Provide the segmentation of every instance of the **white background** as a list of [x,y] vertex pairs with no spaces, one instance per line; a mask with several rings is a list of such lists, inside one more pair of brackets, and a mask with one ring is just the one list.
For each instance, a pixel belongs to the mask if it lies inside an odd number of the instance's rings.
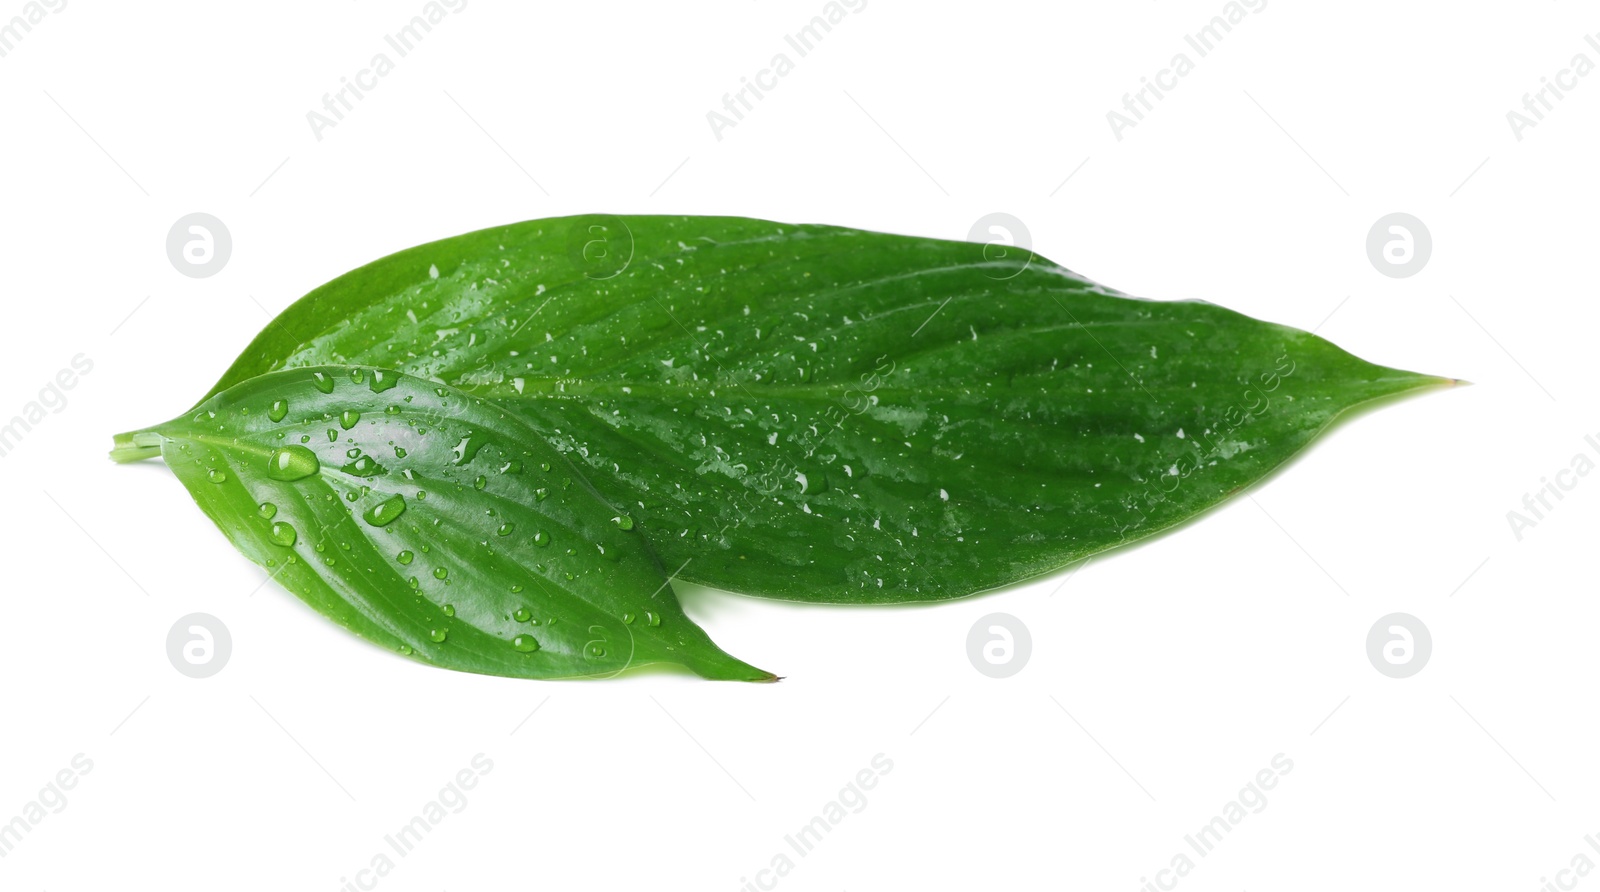
[[[71,3],[0,57],[0,293],[6,298],[0,421],[21,410],[78,353],[94,368],[1,462],[4,620],[0,622],[0,821],[10,820],[80,752],[94,768],[0,863],[3,889],[108,889],[139,881],[170,890],[341,888],[479,752],[495,767],[378,888],[739,889],[783,851],[796,862],[777,889],[1141,888],[1279,752],[1294,769],[1177,887],[1185,889],[1539,889],[1600,833],[1600,769],[1594,756],[1597,474],[1584,479],[1519,540],[1506,516],[1600,435],[1594,365],[1598,75],[1586,78],[1519,142],[1505,115],[1588,47],[1600,19],[1581,3],[1268,3],[1201,59],[1182,40],[1224,9],[1222,0],[1082,4],[866,3],[801,59],[783,41],[824,8],[821,0],[608,4],[471,3],[445,20],[336,126],[315,137],[305,115],[368,62],[424,3]],[[270,317],[318,283],[398,248],[504,222],[577,212],[735,214],[955,238],[996,210],[1024,220],[1038,251],[1114,288],[1153,298],[1199,298],[1320,333],[1368,360],[1476,382],[1410,399],[1343,424],[1285,472],[1170,536],[1094,559],[1074,574],[967,601],[897,610],[796,606],[679,587],[687,609],[728,650],[788,677],[761,687],[650,673],[603,683],[536,683],[436,671],[366,645],[321,619],[232,551],[160,462],[113,466],[110,434],[168,418],[192,403]],[[215,678],[193,681],[169,665],[164,640],[176,618],[201,610],[232,629],[233,658]],[[1433,233],[1432,261],[1407,280],[1379,276],[1364,251],[1368,227],[1394,210],[1417,215]],[[164,251],[172,222],[195,210],[217,215],[233,233],[232,260],[212,279],[179,276]],[[990,612],[1011,613],[1032,631],[1032,659],[1011,679],[987,679],[967,661],[967,630]],[[1400,610],[1432,629],[1432,660],[1408,680],[1379,675],[1363,650],[1372,623]],[[807,858],[784,844],[880,752],[894,768]],[[1119,142],[1105,116],[1180,51],[1196,68]],[[782,51],[796,67],[719,141],[706,115]]]

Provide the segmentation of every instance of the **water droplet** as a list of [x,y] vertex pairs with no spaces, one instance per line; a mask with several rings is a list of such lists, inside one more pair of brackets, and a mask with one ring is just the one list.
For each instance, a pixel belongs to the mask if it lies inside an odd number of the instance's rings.
[[405,498],[401,495],[395,494],[365,511],[363,517],[369,524],[379,527],[385,526],[403,514],[406,509]]
[[517,635],[512,640],[512,646],[518,651],[524,653],[531,653],[537,651],[540,646],[537,640],[529,635]]
[[475,478],[474,485],[475,489],[480,490],[485,489],[487,482],[486,477],[480,475]]
[[537,546],[543,547],[548,545],[550,542],[550,536],[545,532],[541,530],[536,532],[533,537],[533,543]]
[[385,474],[387,470],[369,456],[364,455],[345,465],[342,469],[345,473],[364,478],[369,478]]
[[340,416],[340,421],[341,427],[345,430],[349,430],[359,422],[361,416],[359,412],[353,409],[347,409],[342,412]]
[[398,385],[398,375],[392,372],[374,369],[371,374],[369,385],[371,390],[376,393],[384,392]]
[[407,450],[404,447],[394,446],[394,453],[397,458],[405,458],[407,454]]
[[442,611],[446,617],[454,617],[456,614],[456,610],[452,604],[446,604],[442,606]]
[[448,576],[448,572],[447,568],[440,566],[442,567],[437,567],[432,571],[435,578],[443,580]]
[[402,550],[397,555],[397,561],[403,565],[409,565],[414,559],[414,553],[409,550]]
[[520,473],[522,469],[522,462],[515,460],[510,460],[500,467],[501,474],[513,474]]
[[510,591],[514,593],[519,593],[523,590],[523,586],[520,584],[511,584]]
[[635,614],[626,611],[622,616],[623,623],[630,625],[634,622],[636,618]]
[[452,451],[454,455],[454,464],[463,465],[471,461],[482,447],[488,442],[487,437],[479,432],[471,432],[461,438]]
[[288,409],[287,401],[283,399],[277,399],[271,404],[268,414],[269,419],[274,422],[281,422],[286,416]]
[[659,614],[647,610],[644,615],[645,621],[647,625],[652,627],[659,626],[661,622],[661,618]]
[[621,515],[612,519],[622,531],[631,531],[634,527],[634,522],[630,515]]
[[279,545],[286,547],[293,546],[297,540],[297,532],[292,526],[283,522],[274,522],[270,529],[270,535],[273,541]]
[[606,650],[600,643],[590,643],[586,649],[586,652],[589,657],[597,659],[602,658],[606,655]]
[[313,372],[312,377],[313,383],[319,391],[325,394],[333,392],[334,382],[332,378],[323,372]]
[[213,468],[208,470],[207,475],[209,481],[215,484],[219,484],[225,482],[228,478],[226,473],[222,470]]
[[528,622],[532,617],[531,611],[526,608],[517,608],[513,614],[513,619],[518,623]]
[[540,464],[541,471],[548,472],[551,470],[551,466],[548,462],[544,462]]
[[546,488],[540,487],[535,490],[535,497],[536,501],[542,501],[548,497],[549,493]]
[[403,644],[399,648],[399,652],[405,655],[411,655],[414,651],[409,645]]
[[262,502],[258,508],[258,512],[261,517],[269,520],[275,516],[278,510],[275,504],[268,502]]
[[429,636],[432,641],[436,643],[441,643],[445,641],[448,634],[446,629],[432,629]]
[[514,530],[514,525],[510,523],[503,523],[497,530],[497,535],[504,537],[510,534]]
[[319,472],[320,464],[315,454],[307,447],[296,445],[289,445],[274,450],[269,456],[267,474],[272,479],[283,481],[298,480]]

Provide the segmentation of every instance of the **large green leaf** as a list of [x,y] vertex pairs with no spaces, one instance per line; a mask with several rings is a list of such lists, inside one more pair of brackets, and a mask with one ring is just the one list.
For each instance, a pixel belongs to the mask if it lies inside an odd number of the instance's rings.
[[209,398],[186,416],[132,435],[135,448],[156,446],[197,502],[241,551],[314,608],[365,638],[437,666],[486,674],[546,678],[612,675],[629,666],[660,662],[679,663],[710,679],[771,680],[773,676],[722,653],[681,611],[664,572],[629,515],[607,505],[562,456],[521,420],[490,403],[437,384],[385,370],[323,366],[283,371],[249,379]]
[[1152,302],[1122,297],[1028,251],[838,228],[707,217],[579,217],[534,221],[463,235],[400,252],[336,279],[285,310],[243,353],[212,392],[275,369],[334,363],[382,365],[458,387],[518,415],[576,463],[601,494],[630,510],[664,562],[689,580],[744,593],[811,601],[886,602],[953,598],[1034,576],[1189,519],[1281,465],[1342,413],[1369,400],[1450,381],[1372,365],[1315,336],[1200,302]]

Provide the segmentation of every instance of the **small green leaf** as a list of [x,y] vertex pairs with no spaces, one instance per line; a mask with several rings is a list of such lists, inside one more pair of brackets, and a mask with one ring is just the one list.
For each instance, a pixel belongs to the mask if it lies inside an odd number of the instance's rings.
[[214,392],[274,369],[350,361],[387,366],[464,389],[522,418],[579,466],[598,491],[627,511],[664,560],[689,580],[737,592],[800,600],[869,603],[954,598],[1039,575],[1189,519],[1278,468],[1342,414],[1367,401],[1452,381],[1372,365],[1313,335],[1198,302],[1156,302],[1126,298],[1024,249],[995,254],[985,245],[735,218],[586,216],[525,222],[420,245],[363,267],[320,287],[269,324],[219,381]]
[[[370,641],[433,665],[470,672],[532,678],[611,676],[629,667],[660,662],[681,664],[708,678],[759,681],[774,677],[723,653],[684,614],[645,538],[617,528],[617,514],[537,432],[493,403],[392,371],[327,367],[289,370],[251,378],[209,398],[197,411],[131,436],[142,448],[155,445],[203,510],[242,552],[315,609]],[[501,474],[495,469],[514,462],[545,471]],[[332,443],[323,433],[335,420],[344,429]],[[628,621],[646,612],[661,619],[654,625]],[[455,448],[466,439],[476,443],[470,457]],[[535,499],[536,487],[548,488],[548,499]],[[276,420],[270,406],[288,406]]]

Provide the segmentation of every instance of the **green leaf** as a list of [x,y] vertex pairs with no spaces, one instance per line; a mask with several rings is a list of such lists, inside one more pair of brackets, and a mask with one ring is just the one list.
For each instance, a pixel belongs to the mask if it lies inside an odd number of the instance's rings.
[[315,609],[366,639],[433,665],[484,674],[536,678],[609,676],[635,664],[679,663],[708,678],[756,681],[775,677],[724,654],[682,613],[665,573],[629,515],[606,504],[563,457],[523,420],[482,399],[388,370],[324,366],[277,372],[247,380],[209,398],[186,416],[133,435],[137,448],[156,446],[200,506],[241,551]]
[[663,561],[691,581],[738,592],[798,600],[871,603],[955,598],[1035,576],[1190,519],[1282,465],[1342,413],[1371,400],[1452,381],[1366,363],[1313,335],[1199,302],[1153,302],[1122,297],[1030,252],[1013,248],[735,218],[591,216],[533,221],[473,233],[405,250],[327,283],[285,311],[239,356],[212,393],[268,371],[329,363],[378,364],[454,386],[517,415],[578,465],[599,493],[630,510]]

